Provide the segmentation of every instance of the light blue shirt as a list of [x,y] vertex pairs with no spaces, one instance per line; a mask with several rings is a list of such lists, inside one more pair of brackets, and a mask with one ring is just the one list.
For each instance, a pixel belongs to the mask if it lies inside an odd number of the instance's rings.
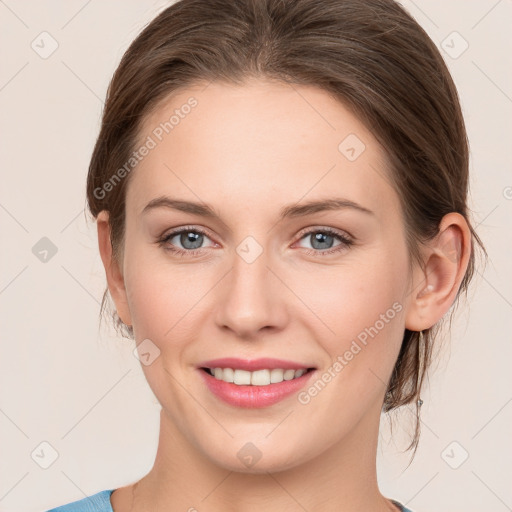
[[[115,489],[110,490],[105,490],[85,498],[47,511],[48,512],[113,512],[110,500],[111,495]],[[401,504],[393,499],[392,501],[395,505],[402,509],[402,512],[412,512],[410,509],[406,508]]]
[[113,512],[110,500],[110,496],[115,489],[110,490],[105,490],[98,493],[77,501],[51,509],[46,512]]

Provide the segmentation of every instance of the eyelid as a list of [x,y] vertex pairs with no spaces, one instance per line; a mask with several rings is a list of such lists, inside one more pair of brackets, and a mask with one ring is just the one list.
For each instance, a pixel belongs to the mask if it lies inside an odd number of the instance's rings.
[[[200,226],[194,225],[185,225],[175,228],[171,229],[165,232],[157,239],[161,242],[167,241],[184,232],[190,231],[199,233],[210,239],[214,244],[218,244],[215,242],[207,229]],[[193,250],[189,250],[190,253]]]
[[331,248],[323,250],[318,249],[301,247],[301,248],[306,255],[316,257],[314,258],[321,257],[335,256],[346,251],[355,245],[355,238],[348,233],[334,228],[324,226],[322,227],[316,226],[318,227],[313,226],[301,231],[298,237],[297,244],[303,239],[306,238],[314,233],[320,233],[327,234],[338,239],[339,243]]
[[[340,243],[332,248],[324,250],[316,249],[302,248],[307,255],[320,256],[326,256],[340,252],[349,248],[355,244],[355,239],[350,233],[332,227],[316,225],[304,228],[298,233],[296,243],[299,242],[308,235],[315,233],[326,233],[338,239]],[[164,233],[158,240],[159,245],[161,246],[167,243],[176,236],[188,231],[199,233],[208,238],[213,242],[214,246],[218,245],[210,235],[207,229],[196,225],[185,225],[170,230]],[[167,251],[180,255],[195,256],[202,253],[204,249],[211,248],[212,246],[193,249],[183,249],[173,246],[172,248],[166,247]]]
[[327,226],[318,225],[314,225],[301,230],[297,235],[299,239],[308,234],[315,232],[324,232],[332,234],[339,236],[343,238],[349,239],[354,242],[357,239],[353,236],[347,231]]
[[[327,232],[341,237],[348,238],[354,241],[355,239],[349,232],[340,230],[326,226],[317,225],[313,226],[307,227],[299,231],[296,238],[300,239],[304,237],[304,236],[313,232]],[[207,229],[197,225],[184,225],[170,230],[159,236],[159,240],[168,239],[184,231],[195,231],[204,235],[211,239],[213,238]]]

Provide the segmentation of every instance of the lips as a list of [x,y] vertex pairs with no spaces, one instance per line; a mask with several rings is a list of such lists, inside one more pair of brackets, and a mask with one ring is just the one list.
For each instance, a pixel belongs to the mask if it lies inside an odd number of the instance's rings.
[[217,368],[226,368],[239,369],[249,371],[253,371],[267,369],[302,369],[307,370],[315,367],[313,365],[287,360],[271,358],[263,358],[248,360],[244,359],[227,357],[227,358],[214,359],[202,362],[198,366],[198,368],[208,368],[212,369]]
[[[228,404],[240,408],[262,408],[271,406],[299,392],[316,373],[316,368],[309,365],[294,361],[271,358],[263,358],[248,360],[237,358],[221,358],[212,360],[204,361],[197,366],[198,374],[208,390],[219,399]],[[235,380],[237,373],[259,372],[257,370],[269,370],[274,372],[296,370],[304,371],[304,373],[290,380],[284,380],[266,385],[244,385],[240,383],[229,382],[215,378],[207,369],[214,369],[216,368],[235,370]]]
[[262,408],[271,406],[299,392],[310,380],[317,373],[315,370],[307,372],[301,376],[293,379],[267,385],[258,386],[252,385],[239,385],[219,380],[202,369],[197,369],[198,374],[208,390],[219,399],[228,404],[237,408]]

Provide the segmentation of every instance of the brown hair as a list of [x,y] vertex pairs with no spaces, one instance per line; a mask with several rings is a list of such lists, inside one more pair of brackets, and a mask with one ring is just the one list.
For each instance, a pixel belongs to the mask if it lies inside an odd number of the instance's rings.
[[[201,82],[220,81],[242,84],[249,76],[292,84],[317,86],[330,93],[352,111],[370,130],[386,151],[390,169],[390,178],[400,198],[411,259],[422,265],[418,246],[437,235],[441,218],[449,212],[457,212],[466,218],[472,234],[470,261],[456,298],[467,289],[474,272],[474,240],[486,252],[469,219],[467,206],[469,153],[466,131],[456,88],[441,54],[420,25],[394,0],[180,0],[164,10],[141,32],[125,53],[109,85],[100,132],[91,159],[87,182],[87,197],[90,210],[95,218],[102,209],[110,213],[111,241],[116,258],[122,253],[124,230],[126,188],[131,174],[125,172],[114,186],[106,186],[129,159],[145,117],[172,93]],[[433,342],[440,323],[421,333],[405,330],[402,345],[388,387],[383,407],[386,412],[405,404],[418,403],[421,387],[431,360]],[[419,438],[419,408],[417,404],[415,436],[409,448],[417,446]],[[122,326],[132,336],[131,327]],[[117,325],[122,325],[114,312]]]

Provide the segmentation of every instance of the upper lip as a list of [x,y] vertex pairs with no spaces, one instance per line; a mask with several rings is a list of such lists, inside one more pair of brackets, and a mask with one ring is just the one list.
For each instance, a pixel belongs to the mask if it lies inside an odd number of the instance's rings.
[[248,360],[237,358],[227,357],[225,358],[215,359],[202,362],[197,366],[201,368],[225,368],[240,369],[248,371],[252,371],[264,369],[307,369],[312,368],[312,366],[292,361],[272,358],[261,358]]

